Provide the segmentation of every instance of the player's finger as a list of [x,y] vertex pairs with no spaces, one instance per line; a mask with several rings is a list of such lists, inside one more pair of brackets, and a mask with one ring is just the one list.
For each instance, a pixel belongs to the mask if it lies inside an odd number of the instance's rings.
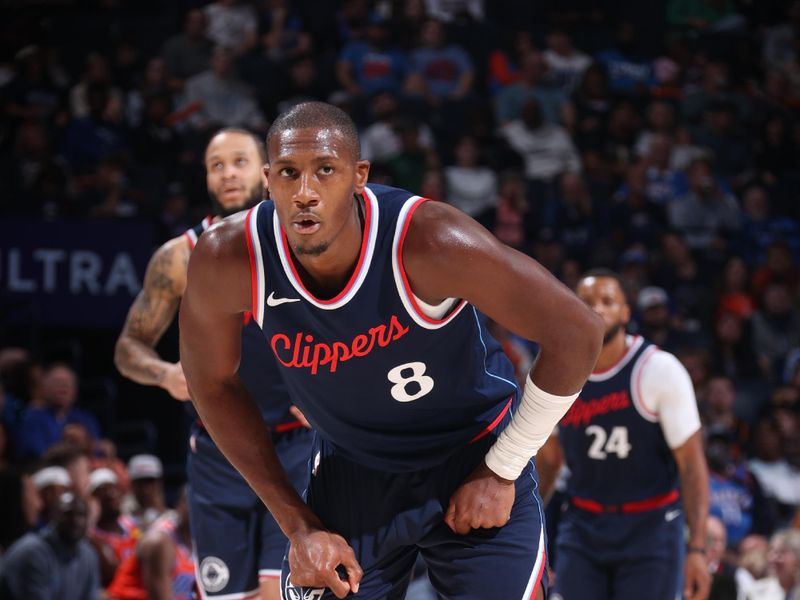
[[455,520],[455,506],[451,501],[445,514],[443,518],[444,521],[448,526],[451,530],[456,531]]
[[347,575],[347,580],[353,593],[357,593],[359,588],[360,582],[363,577],[363,570],[358,562],[352,549],[348,545],[347,552],[342,552],[341,565],[345,568]]
[[338,598],[345,598],[351,590],[351,587],[348,581],[342,580],[336,570],[325,571],[324,582],[325,587],[329,588],[334,595]]

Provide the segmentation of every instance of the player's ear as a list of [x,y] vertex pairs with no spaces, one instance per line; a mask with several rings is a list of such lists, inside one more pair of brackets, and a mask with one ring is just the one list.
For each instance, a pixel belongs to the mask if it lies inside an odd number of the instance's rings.
[[269,172],[270,166],[267,162],[262,168],[261,177],[264,189],[266,193],[267,197],[269,197]]
[[360,160],[356,162],[355,187],[354,193],[361,194],[367,184],[370,166],[370,162],[367,160]]
[[626,325],[630,322],[631,316],[631,310],[629,304],[625,303],[622,308],[621,315],[622,322]]

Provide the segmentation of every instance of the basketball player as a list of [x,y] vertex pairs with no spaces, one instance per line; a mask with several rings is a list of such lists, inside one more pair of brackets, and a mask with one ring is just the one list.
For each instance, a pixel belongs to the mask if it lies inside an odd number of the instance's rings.
[[[181,306],[181,358],[194,403],[216,442],[270,508],[290,542],[282,576],[284,598],[402,598],[418,552],[425,559],[433,586],[445,598],[543,598],[545,562],[541,506],[531,459],[580,390],[600,350],[603,326],[598,317],[532,259],[503,245],[471,219],[448,205],[427,201],[400,189],[368,184],[369,162],[359,159],[359,140],[353,121],[338,108],[313,101],[298,105],[275,120],[267,136],[268,158],[263,175],[272,200],[214,226],[202,237],[190,261],[188,284]],[[241,315],[250,309],[261,326],[294,400],[317,432],[306,505],[285,477],[238,372]],[[487,331],[476,308],[516,333],[540,342],[542,350],[518,401],[513,368]]]
[[[219,451],[200,421],[193,425],[187,464],[189,484],[189,514],[198,569],[198,582],[203,598],[253,598],[261,588],[261,600],[276,600],[279,596],[279,576],[286,540],[276,523],[247,484]],[[215,214],[182,235],[170,240],[157,250],[148,266],[143,288],[131,308],[116,348],[115,363],[124,375],[144,385],[160,385],[179,401],[189,397],[181,364],[165,362],[153,349],[174,317],[185,289],[189,257],[198,239],[211,222],[254,204],[262,198],[261,167],[265,161],[264,145],[248,131],[236,129],[223,129],[212,138],[205,151],[207,183]],[[273,441],[294,487],[300,492],[304,491],[312,436],[290,412],[290,403],[283,383],[258,327],[246,313],[239,373],[258,403],[261,416],[271,429],[265,435]]]
[[[638,597],[653,600],[674,600],[682,595],[687,600],[700,600],[707,597],[711,580],[705,556],[705,528],[709,498],[708,473],[702,447],[699,416],[690,376],[676,358],[641,338],[627,335],[625,329],[631,312],[619,279],[612,271],[597,270],[585,275],[578,283],[577,296],[604,318],[606,329],[602,351],[585,387],[558,427],[558,435],[570,476],[567,483],[568,509],[559,522],[555,556],[556,570],[553,598],[560,600],[627,600]],[[688,541],[684,542],[684,519],[689,529]],[[542,453],[540,460],[553,455]]]

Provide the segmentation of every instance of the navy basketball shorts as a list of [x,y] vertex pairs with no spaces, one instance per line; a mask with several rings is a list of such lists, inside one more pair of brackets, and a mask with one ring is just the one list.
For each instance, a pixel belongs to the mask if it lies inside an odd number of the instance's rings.
[[[227,599],[249,598],[257,596],[260,580],[279,577],[287,541],[277,524],[260,500],[241,476],[227,461],[205,430],[194,426],[187,460],[188,488],[188,502],[198,588],[202,599],[219,597]],[[299,493],[303,494],[308,478],[313,433],[304,427],[272,436],[280,460]]]
[[[542,504],[537,491],[538,483],[533,464],[529,464],[516,483],[516,497],[509,522],[502,528],[478,529],[465,536],[453,532],[442,520],[452,493],[483,459],[495,436],[490,435],[465,447],[436,467],[408,473],[388,473],[367,468],[344,458],[317,436],[313,473],[309,485],[307,501],[328,529],[343,536],[353,549],[364,574],[358,594],[349,597],[367,600],[404,598],[418,553],[425,560],[430,580],[440,597],[455,600],[534,599],[540,586],[546,586],[546,548]],[[336,597],[329,590],[298,587],[292,584],[288,560],[284,560],[281,590],[283,600],[328,600]]]
[[628,600],[634,598],[646,598],[650,600],[673,600],[680,598],[684,552],[683,529],[684,521],[680,503],[636,514],[595,514],[570,506],[560,521],[556,544],[555,582],[550,600]]

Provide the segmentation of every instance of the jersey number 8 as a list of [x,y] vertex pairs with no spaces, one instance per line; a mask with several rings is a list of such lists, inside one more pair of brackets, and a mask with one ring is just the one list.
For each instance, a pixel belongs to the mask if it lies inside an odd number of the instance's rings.
[[425,374],[426,366],[424,362],[409,362],[395,367],[390,370],[387,375],[388,380],[394,384],[391,389],[391,394],[394,399],[400,402],[410,402],[418,399],[429,393],[434,388],[434,380]]

